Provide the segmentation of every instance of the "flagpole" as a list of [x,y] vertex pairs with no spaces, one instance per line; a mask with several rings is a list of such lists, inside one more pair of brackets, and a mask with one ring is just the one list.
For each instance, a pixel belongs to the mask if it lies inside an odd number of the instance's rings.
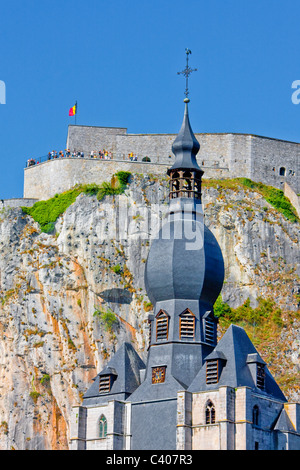
[[77,102],[76,100],[75,107],[75,125],[76,125],[77,111]]

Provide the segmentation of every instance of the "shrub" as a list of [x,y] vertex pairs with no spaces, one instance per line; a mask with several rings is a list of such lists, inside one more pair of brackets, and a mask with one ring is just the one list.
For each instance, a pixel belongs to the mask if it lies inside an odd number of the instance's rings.
[[40,395],[40,393],[36,391],[31,391],[29,395],[30,395],[30,396],[33,400],[36,405],[38,399]]
[[88,184],[83,186],[83,191],[85,194],[93,196],[93,195],[97,195],[97,194],[99,190],[100,186],[94,183],[90,184]]
[[126,186],[128,184],[131,173],[126,171],[120,171],[116,173],[116,175],[121,186]]
[[112,183],[104,182],[100,185],[97,195],[97,199],[100,200],[102,200],[105,196],[116,195],[121,194],[123,191],[121,185],[116,185],[114,181],[113,180],[113,185]]
[[50,376],[48,374],[44,374],[42,378],[40,379],[40,383],[43,384],[47,384],[45,385],[49,384],[50,380]]
[[121,266],[119,264],[113,267],[112,266],[112,270],[117,274],[120,274],[122,270]]
[[95,309],[94,316],[99,316],[100,320],[104,327],[105,331],[112,333],[113,329],[113,327],[117,325],[118,324],[118,320],[114,312],[110,309],[107,310],[107,311]]

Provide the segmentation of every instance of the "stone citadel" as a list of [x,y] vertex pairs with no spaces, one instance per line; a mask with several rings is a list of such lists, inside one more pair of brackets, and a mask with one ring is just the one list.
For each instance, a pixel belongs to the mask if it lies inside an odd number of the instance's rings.
[[[68,129],[66,148],[84,153],[84,158],[58,158],[25,168],[24,181],[24,199],[47,199],[78,184],[93,183],[99,183],[109,180],[112,175],[118,171],[123,170],[138,173],[166,174],[167,169],[171,167],[175,159],[171,149],[176,134],[128,134],[126,128],[99,127],[91,126],[70,125]],[[202,143],[197,159],[198,165],[204,169],[206,178],[224,178],[245,177],[284,190],[285,182],[295,195],[300,194],[300,144],[298,143],[248,134],[218,133],[195,133],[196,138]],[[92,152],[98,153],[99,149],[105,149],[111,153],[111,159],[90,158]],[[127,155],[131,154],[136,155],[137,161],[131,161]]]

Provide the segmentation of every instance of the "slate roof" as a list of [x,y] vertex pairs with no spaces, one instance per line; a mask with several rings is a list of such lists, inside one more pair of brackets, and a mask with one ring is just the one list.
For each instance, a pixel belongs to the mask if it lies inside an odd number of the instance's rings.
[[190,124],[188,110],[188,105],[186,102],[184,116],[181,128],[172,146],[172,151],[175,156],[175,161],[173,165],[166,173],[170,174],[170,170],[179,169],[185,169],[196,170],[202,173],[203,172],[198,165],[196,158],[196,154],[199,153],[200,145],[193,132]]
[[285,409],[283,408],[275,424],[274,429],[282,432],[296,432],[294,427]]
[[[101,397],[105,402],[108,399],[121,398],[120,396],[116,397],[116,395],[124,394],[123,399],[124,399],[136,389],[140,384],[140,370],[146,367],[142,360],[136,352],[131,344],[125,342],[116,352],[101,372],[94,378],[94,382],[84,395],[84,399],[95,397],[97,397],[97,402],[101,403]],[[113,375],[115,379],[110,392],[103,394],[99,394],[99,379],[101,375],[109,375],[109,374]]]
[[[285,397],[265,365],[266,376],[265,377],[265,390],[258,389],[251,374],[250,368],[251,362],[255,362],[264,363],[254,346],[247,335],[244,329],[235,325],[231,325],[219,342],[212,353],[206,357],[204,364],[187,390],[192,392],[205,391],[217,389],[222,386],[228,386],[234,388],[245,386],[249,387],[258,393],[270,396],[279,400],[286,401]],[[216,359],[217,357],[221,358],[223,363],[222,371],[217,384],[206,384],[206,361],[210,359]]]
[[[152,303],[173,299],[183,299],[198,300],[213,305],[221,290],[224,278],[224,262],[221,250],[214,235],[202,222],[194,221],[193,232],[202,236],[204,240],[199,249],[189,249],[190,240],[181,220],[169,220],[164,226],[159,233],[158,237],[152,243],[145,266],[145,285],[148,296]],[[164,233],[170,233],[170,238],[164,238]],[[183,233],[180,238],[176,237],[176,233]]]

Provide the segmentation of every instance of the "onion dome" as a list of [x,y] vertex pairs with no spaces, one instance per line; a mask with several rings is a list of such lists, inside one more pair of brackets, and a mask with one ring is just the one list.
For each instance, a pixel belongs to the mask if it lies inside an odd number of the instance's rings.
[[[162,228],[157,239],[152,242],[145,268],[145,285],[148,296],[152,303],[173,299],[184,299],[197,300],[210,305],[214,304],[222,288],[224,277],[224,265],[222,253],[217,241],[211,231],[199,221],[191,221],[192,230],[195,234],[194,241],[184,235],[180,238],[175,238],[175,234],[183,230],[183,219],[171,220]],[[163,238],[169,230],[170,235],[168,239]]]

